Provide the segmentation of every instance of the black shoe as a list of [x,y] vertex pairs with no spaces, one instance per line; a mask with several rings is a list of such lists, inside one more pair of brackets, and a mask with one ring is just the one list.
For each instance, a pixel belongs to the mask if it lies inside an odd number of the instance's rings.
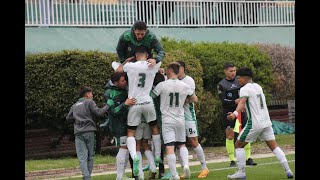
[[254,166],[258,164],[256,163],[250,158],[246,161],[246,165]]
[[236,167],[236,162],[235,161],[231,161],[229,167]]

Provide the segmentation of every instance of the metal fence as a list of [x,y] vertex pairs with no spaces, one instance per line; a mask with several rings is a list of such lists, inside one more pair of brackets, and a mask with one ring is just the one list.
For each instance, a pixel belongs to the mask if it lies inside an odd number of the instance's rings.
[[235,0],[231,1],[215,0],[119,0],[25,0],[25,26],[64,26],[115,27],[131,27],[134,21],[139,20],[145,21],[149,27],[198,27],[227,26],[295,26],[295,1],[251,1]]

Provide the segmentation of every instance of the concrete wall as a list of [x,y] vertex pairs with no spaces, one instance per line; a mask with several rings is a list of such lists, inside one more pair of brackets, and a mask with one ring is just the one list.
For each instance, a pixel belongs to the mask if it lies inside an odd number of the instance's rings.
[[[69,28],[49,27],[51,28],[43,27],[25,27],[25,53],[48,52],[59,51],[65,49],[100,50],[98,51],[116,52],[115,48],[119,37],[124,31],[130,28],[75,28],[71,27]],[[295,47],[295,27],[239,27],[235,28],[231,27],[227,27],[223,28],[149,28],[159,37],[168,37],[180,40],[188,40],[198,42],[202,41],[211,42],[221,42],[225,41],[232,42],[255,43],[259,42],[266,43],[278,43],[286,46]]]

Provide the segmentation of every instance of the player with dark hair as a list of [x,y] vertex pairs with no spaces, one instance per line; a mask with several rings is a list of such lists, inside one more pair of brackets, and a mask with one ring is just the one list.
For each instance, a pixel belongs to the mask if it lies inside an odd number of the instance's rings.
[[293,174],[288,164],[288,162],[284,153],[278,145],[277,145],[268,110],[264,93],[262,87],[256,83],[252,81],[253,75],[253,71],[249,68],[245,67],[241,68],[237,71],[238,80],[241,87],[240,92],[240,98],[237,106],[235,111],[226,113],[228,114],[227,119],[233,122],[238,115],[246,108],[248,116],[247,123],[240,133],[235,144],[236,155],[238,162],[238,170],[235,174],[226,176],[230,179],[246,179],[245,166],[245,160],[246,156],[245,154],[244,147],[250,142],[255,142],[258,137],[261,141],[265,141],[269,148],[275,155],[280,162],[287,175],[287,178],[293,178]]
[[[197,97],[188,85],[178,79],[178,75],[180,66],[178,63],[174,62],[169,64],[166,73],[168,77],[168,80],[161,82],[156,86],[152,92],[151,96],[160,96],[160,104],[162,123],[162,133],[164,144],[166,148],[166,153],[169,167],[171,174],[171,179],[180,179],[177,172],[176,165],[176,157],[174,152],[175,146],[179,147],[182,161],[184,165],[183,169],[185,178],[190,178],[191,174],[189,167],[188,156],[188,151],[185,146],[186,138],[184,112],[183,104],[186,102],[187,97],[191,99],[188,99],[193,102],[197,102]],[[187,152],[181,153],[184,149]]]
[[[198,176],[198,178],[204,178],[208,176],[209,172],[209,170],[206,165],[205,156],[202,146],[199,144],[198,137],[198,132],[197,121],[195,111],[194,103],[190,102],[191,103],[186,103],[182,106],[184,107],[185,125],[186,134],[188,138],[188,140],[197,156],[199,161],[200,161],[202,168],[202,170]],[[179,60],[174,62],[180,63],[180,67],[178,77],[181,81],[189,85],[193,92],[195,92],[195,82],[193,78],[185,74],[186,65],[184,61]],[[182,151],[179,152],[185,153],[186,150]],[[185,178],[182,174],[181,178]],[[185,165],[181,164],[182,168]]]
[[[227,112],[233,112],[236,108],[239,101],[239,93],[240,85],[238,80],[236,77],[236,66],[231,63],[226,63],[224,66],[224,72],[226,77],[218,83],[218,91],[219,97],[221,101],[223,110],[223,124],[225,129],[226,137],[226,147],[230,161],[230,167],[235,167],[236,165],[234,154],[234,144],[239,132],[239,126],[234,126],[239,123],[241,117],[241,124],[240,128],[245,126],[247,117],[245,111],[241,112],[239,115],[238,120],[234,121],[229,121],[227,118]],[[250,156],[251,152],[251,145],[252,144],[248,143],[245,148],[246,156],[246,165],[257,165]]]
[[[136,21],[133,25],[131,29],[126,31],[120,36],[116,49],[118,57],[120,61],[120,63],[124,63],[125,60],[131,61],[135,61],[134,58],[136,50],[136,48],[140,46],[144,46],[145,47],[148,54],[147,61],[151,67],[155,66],[155,64],[163,60],[165,53],[163,48],[160,42],[154,33],[147,29],[147,26],[145,22],[141,21]],[[153,49],[157,54],[155,58],[153,58],[152,51]],[[119,63],[114,62],[113,65],[114,66]]]

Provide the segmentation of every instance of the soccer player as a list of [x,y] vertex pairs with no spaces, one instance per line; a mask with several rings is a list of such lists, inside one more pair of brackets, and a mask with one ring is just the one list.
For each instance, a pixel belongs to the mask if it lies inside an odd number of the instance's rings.
[[162,134],[164,142],[166,149],[167,159],[170,171],[172,176],[170,179],[180,179],[177,173],[176,166],[176,158],[174,150],[175,146],[179,146],[181,158],[184,165],[183,169],[185,178],[190,178],[191,174],[189,167],[188,160],[188,151],[185,145],[186,140],[185,121],[184,114],[184,110],[183,106],[186,100],[188,101],[197,102],[197,98],[190,86],[183,82],[178,79],[178,75],[180,66],[178,63],[170,63],[167,69],[168,80],[161,82],[157,85],[153,91],[152,96],[160,96],[160,106],[162,121]]
[[[196,153],[198,158],[201,163],[202,167],[202,170],[198,176],[198,178],[204,178],[208,176],[209,172],[209,171],[206,165],[205,156],[204,152],[201,146],[198,141],[198,130],[196,116],[194,108],[194,103],[190,102],[191,103],[186,103],[183,105],[184,109],[185,125],[186,134],[191,145],[193,149]],[[195,82],[193,78],[185,74],[185,69],[186,67],[185,62],[181,61],[175,61],[180,64],[180,68],[179,72],[178,77],[181,81],[189,85],[193,92],[195,92]],[[185,165],[181,164],[182,168]],[[184,178],[182,174],[181,178]]]
[[238,162],[238,170],[235,174],[226,176],[230,179],[246,179],[245,166],[245,153],[244,149],[245,145],[251,142],[255,142],[257,138],[265,142],[281,163],[282,166],[285,171],[288,178],[293,178],[293,174],[289,167],[288,162],[284,153],[278,146],[276,142],[272,125],[267,107],[266,102],[265,96],[261,87],[259,84],[253,82],[253,71],[249,68],[245,67],[241,68],[237,71],[237,74],[240,86],[242,86],[240,90],[240,99],[238,104],[236,110],[232,112],[228,112],[227,120],[233,121],[244,108],[246,108],[248,116],[247,123],[243,129],[240,133],[235,144],[236,155]]
[[108,111],[108,118],[110,123],[110,127],[111,133],[114,137],[116,144],[119,148],[116,158],[117,172],[117,180],[132,179],[125,176],[125,170],[127,162],[129,158],[129,154],[126,143],[127,133],[127,116],[129,107],[135,104],[136,100],[132,98],[132,99],[126,98],[128,97],[127,90],[127,86],[126,75],[125,73],[115,72],[111,77],[110,81],[107,83],[106,88],[105,94],[104,94],[106,102],[110,107]]
[[[129,89],[128,94],[129,98],[135,98],[137,102],[129,110],[128,117],[127,146],[129,150],[131,156],[133,160],[133,172],[136,177],[139,173],[139,162],[140,160],[136,153],[136,142],[134,138],[137,126],[141,123],[141,115],[143,115],[147,122],[150,126],[152,130],[152,138],[155,148],[155,162],[162,163],[160,156],[161,152],[161,142],[160,138],[159,129],[156,118],[156,112],[154,106],[153,101],[150,94],[155,76],[161,66],[161,62],[157,63],[154,67],[149,67],[147,62],[148,54],[144,46],[140,46],[135,49],[136,51],[135,55],[137,62],[125,62],[118,67],[116,71],[122,72],[126,72],[128,76],[129,85]],[[144,177],[138,177],[141,179]]]
[[[236,167],[236,164],[234,156],[234,144],[236,139],[238,135],[237,130],[239,129],[235,129],[235,121],[229,121],[227,118],[227,112],[233,112],[236,108],[239,101],[239,93],[240,85],[238,79],[234,76],[236,76],[236,69],[235,65],[227,62],[224,66],[224,72],[226,77],[218,83],[218,91],[219,97],[221,101],[223,110],[223,123],[225,127],[226,139],[226,147],[230,161],[230,167]],[[249,142],[245,147],[246,157],[246,165],[257,165],[250,156],[251,152],[251,146]],[[247,121],[246,113],[244,111],[239,114],[241,117],[241,122],[243,128]]]

